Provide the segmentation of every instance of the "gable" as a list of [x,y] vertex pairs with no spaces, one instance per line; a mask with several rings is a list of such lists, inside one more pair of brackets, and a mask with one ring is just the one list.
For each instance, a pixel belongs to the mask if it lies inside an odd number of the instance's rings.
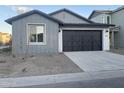
[[113,12],[109,10],[94,10],[90,15],[88,19],[91,19],[99,15],[104,14],[111,14]]
[[92,17],[91,16],[91,20],[97,23],[103,23],[103,19],[105,21],[104,17],[105,19],[104,15],[105,17],[105,14],[99,14],[99,15]]
[[8,23],[8,24],[12,24],[13,21],[15,21],[19,20],[28,16],[30,16],[34,14],[39,14],[37,15],[43,16],[48,19],[57,23],[61,24],[62,22],[56,19],[55,19],[52,17],[48,15],[47,14],[37,10],[33,10],[28,12],[27,12],[13,17],[6,20],[4,21]]
[[54,13],[56,12],[54,12],[49,15],[65,23],[83,23],[87,24],[92,23],[91,21],[79,15],[68,10],[59,10],[61,11]]
[[96,12],[92,12],[88,19],[91,19],[101,14],[102,13]]

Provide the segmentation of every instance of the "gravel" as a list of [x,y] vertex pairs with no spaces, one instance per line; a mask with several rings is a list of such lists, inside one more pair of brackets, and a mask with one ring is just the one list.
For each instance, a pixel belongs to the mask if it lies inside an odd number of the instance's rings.
[[11,77],[17,77],[30,76],[47,75],[61,74],[66,73],[72,73],[83,72],[80,68],[67,57],[63,54],[46,55],[40,55],[28,57],[24,60],[23,58],[19,57],[15,57],[13,58],[11,54],[8,55],[4,54],[0,54],[0,60],[5,61],[2,63],[0,63],[0,78]]

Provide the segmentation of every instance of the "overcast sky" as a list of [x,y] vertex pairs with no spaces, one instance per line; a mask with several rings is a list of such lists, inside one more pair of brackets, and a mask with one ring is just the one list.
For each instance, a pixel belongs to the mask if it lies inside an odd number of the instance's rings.
[[15,16],[24,12],[36,9],[46,13],[50,13],[57,10],[62,8],[66,8],[73,11],[74,12],[75,12],[87,18],[91,13],[93,10],[113,10],[121,6],[117,5],[108,5],[110,6],[101,5],[97,6],[99,5],[74,5],[76,6],[71,5],[65,6],[59,5],[55,6],[57,5],[46,5],[48,6],[44,5],[39,6],[37,5],[31,6],[27,5],[29,6],[0,6],[0,32],[3,32],[12,33],[11,27],[12,26],[3,21],[11,17]]

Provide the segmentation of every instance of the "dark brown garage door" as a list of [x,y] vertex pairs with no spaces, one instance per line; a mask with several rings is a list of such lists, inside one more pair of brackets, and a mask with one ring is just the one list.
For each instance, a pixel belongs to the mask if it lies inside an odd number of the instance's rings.
[[102,31],[90,31],[92,30],[88,31],[83,31],[85,30],[81,31],[74,31],[64,30],[63,33],[63,51],[89,51],[102,50]]

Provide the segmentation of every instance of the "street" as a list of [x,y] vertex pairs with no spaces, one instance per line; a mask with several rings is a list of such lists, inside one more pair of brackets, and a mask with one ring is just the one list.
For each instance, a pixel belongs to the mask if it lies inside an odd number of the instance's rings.
[[120,77],[122,78],[113,78],[103,79],[93,80],[83,81],[73,82],[59,83],[55,84],[43,85],[29,86],[25,88],[124,88],[124,77]]

